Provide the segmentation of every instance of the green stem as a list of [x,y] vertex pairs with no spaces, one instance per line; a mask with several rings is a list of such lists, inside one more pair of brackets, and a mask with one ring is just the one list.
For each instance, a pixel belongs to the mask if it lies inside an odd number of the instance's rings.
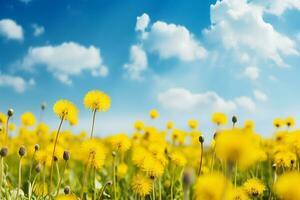
[[116,168],[115,170],[116,166],[115,167],[116,163],[115,165],[115,159],[116,159],[114,155],[113,160],[113,185],[114,195],[114,199],[117,199],[116,184],[117,184],[116,177]]
[[161,181],[161,177],[159,180],[159,200],[162,200],[162,194]]
[[203,144],[201,141],[201,154],[199,168],[198,173],[198,177],[200,175],[202,166],[203,154]]
[[57,186],[57,190],[56,197],[59,193],[59,190],[64,177],[65,170],[67,165],[67,161],[66,160],[63,168],[62,175],[63,176],[59,176],[59,181]]
[[29,173],[29,183],[31,180],[32,172],[33,162],[34,164],[34,159],[36,152],[36,150],[35,150],[32,156],[31,161]]
[[3,159],[5,158],[1,157],[1,167],[0,165],[1,169],[0,173],[1,171],[0,178],[0,198],[2,195],[2,188],[3,180],[4,170],[4,166],[3,161],[4,163]]
[[153,196],[153,200],[155,200],[155,181],[154,179],[153,184],[152,190]]
[[237,170],[238,172],[237,161],[235,164],[235,170],[234,181],[234,185],[236,189],[237,177]]
[[19,197],[19,192],[21,188],[21,184],[22,174],[22,157],[20,157],[19,164],[19,170],[18,174],[19,172],[18,181],[18,188],[16,196],[16,199],[20,198]]
[[55,152],[58,139],[58,138],[60,131],[60,130],[62,126],[63,120],[64,122],[64,117],[62,117],[60,123],[56,134],[55,141],[52,154],[51,163],[50,179],[50,188],[49,193],[51,193],[52,189],[53,173],[53,164]]
[[90,137],[92,140],[93,137],[94,127],[96,112],[98,110],[94,109],[93,112],[92,122],[91,133]]
[[87,175],[89,170],[88,171],[89,167],[89,163],[91,158],[92,153],[89,153],[89,155],[85,168],[83,176],[83,182],[81,192],[81,200],[83,200],[84,192],[85,187],[87,179]]

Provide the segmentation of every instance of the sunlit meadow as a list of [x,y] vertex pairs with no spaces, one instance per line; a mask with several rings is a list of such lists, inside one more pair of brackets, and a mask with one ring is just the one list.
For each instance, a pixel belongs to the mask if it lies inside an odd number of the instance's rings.
[[[294,129],[295,121],[293,117],[274,119],[273,124],[276,130],[274,135],[270,138],[265,138],[255,133],[255,121],[247,120],[244,124],[240,124],[237,116],[230,116],[217,112],[211,116],[211,121],[215,126],[213,139],[204,144],[205,139],[202,135],[200,122],[193,119],[187,120],[185,129],[178,129],[172,121],[167,122],[164,129],[158,129],[138,120],[132,125],[136,131],[130,134],[120,133],[108,136],[94,135],[95,119],[110,109],[111,99],[107,94],[99,90],[88,91],[83,100],[84,105],[91,116],[89,132],[75,133],[62,128],[65,123],[75,126],[79,123],[77,106],[70,101],[63,99],[56,102],[53,106],[53,111],[57,117],[57,128],[51,127],[44,123],[31,112],[25,112],[19,116],[15,116],[15,112],[12,107],[5,113],[0,113],[1,136],[0,191],[1,199],[149,199],[153,200],[172,199],[222,200],[273,199],[300,200],[300,186],[300,131]],[[150,120],[160,120],[159,111],[155,109],[149,111]],[[10,119],[20,117],[21,124],[18,128]],[[41,104],[41,114],[46,108],[46,104]],[[17,132],[13,136],[10,132]]]

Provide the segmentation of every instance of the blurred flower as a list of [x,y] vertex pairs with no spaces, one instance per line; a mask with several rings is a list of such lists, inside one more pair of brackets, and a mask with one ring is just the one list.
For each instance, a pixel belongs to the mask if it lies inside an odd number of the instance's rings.
[[145,196],[149,194],[152,188],[152,180],[149,178],[141,174],[138,174],[133,177],[131,182],[132,190],[140,196],[144,197]]
[[101,91],[97,90],[91,90],[93,91],[89,91],[85,96],[84,99],[83,103],[84,102],[85,107],[89,109],[98,111],[102,112],[106,112],[110,107],[110,98],[108,95]]
[[212,118],[212,122],[218,125],[218,126],[221,125],[226,125],[227,123],[227,117],[224,113],[216,112],[214,114],[213,112]]
[[27,126],[33,126],[35,124],[36,120],[35,115],[34,117],[33,113],[29,112],[26,112],[22,114],[21,117],[21,121],[22,125]]
[[150,110],[149,114],[152,119],[155,119],[159,117],[159,114],[157,110],[155,109],[151,109],[153,110]]
[[298,172],[289,172],[285,174],[284,174],[278,178],[277,182],[275,183],[274,188],[275,192],[278,196],[279,197],[284,200],[299,200],[300,198],[300,192],[299,188],[300,182],[300,173]]
[[257,197],[262,195],[266,188],[262,181],[258,180],[260,179],[254,178],[250,178],[252,179],[248,179],[243,185],[243,187],[244,189],[251,198]]

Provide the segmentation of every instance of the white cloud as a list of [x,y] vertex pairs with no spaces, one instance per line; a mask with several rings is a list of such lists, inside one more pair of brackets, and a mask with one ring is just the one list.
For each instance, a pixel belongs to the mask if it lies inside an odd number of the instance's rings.
[[254,96],[257,100],[262,101],[264,102],[268,100],[268,96],[263,92],[259,90],[254,90]]
[[124,69],[126,70],[128,74],[130,79],[137,80],[142,80],[141,73],[146,70],[148,65],[147,56],[143,49],[140,45],[132,45],[130,49],[130,62],[124,65]]
[[72,79],[71,81],[70,76],[80,75],[84,71],[90,71],[93,76],[107,76],[108,72],[108,68],[103,64],[102,58],[99,49],[92,45],[88,47],[86,47],[74,42],[66,42],[56,46],[46,45],[48,46],[33,47],[29,48],[27,55],[24,57],[22,65],[26,69],[30,70],[39,65],[46,66],[47,70],[53,74],[57,79],[66,84],[72,84]]
[[19,76],[15,76],[3,74],[0,74],[0,87],[9,87],[13,88],[16,92],[21,93],[22,93],[30,86],[36,85],[35,84],[34,78],[27,81],[23,79],[23,78]]
[[148,14],[145,13],[143,14],[142,15],[137,17],[136,25],[135,30],[138,31],[143,31],[141,32],[145,31],[145,30],[148,26],[148,25],[150,22],[150,18]]
[[256,104],[255,103],[250,97],[242,96],[235,99],[235,101],[236,105],[250,112],[254,112],[256,108]]
[[145,33],[147,37],[143,37],[143,41],[148,51],[151,52],[158,53],[161,59],[177,58],[182,61],[193,61],[205,58],[207,54],[207,52],[204,47],[200,43],[200,42],[196,40],[193,34],[189,32],[189,30],[185,27],[180,25],[170,24],[161,21],[157,21],[152,25],[150,31]]
[[300,10],[300,0],[257,0],[256,3],[264,6],[264,9],[266,13],[274,14],[275,15],[280,16],[287,10],[291,10],[293,9]]
[[245,0],[224,0],[220,1],[218,0],[215,5],[211,5],[211,27],[204,31],[205,36],[213,41],[218,45],[221,45],[226,51],[230,51],[237,55],[237,59],[243,58],[243,55],[250,55],[251,59],[247,62],[273,61],[277,66],[287,66],[284,60],[284,56],[299,55],[299,54],[295,46],[295,42],[286,36],[276,31],[271,24],[264,21],[263,14],[264,12],[262,7]]
[[209,91],[204,93],[194,93],[184,88],[172,88],[168,90],[159,94],[158,96],[158,100],[162,107],[171,110],[182,112],[200,112],[204,112],[204,110],[215,111],[231,112],[236,110],[237,108],[241,108],[247,111],[253,112],[255,109],[255,104],[251,98],[243,96],[242,97],[238,97],[232,100],[226,100],[213,91]]
[[45,32],[45,28],[44,27],[37,24],[32,24],[32,27],[34,31],[33,34],[36,38],[37,37],[41,35]]
[[256,80],[259,76],[259,69],[257,67],[253,66],[248,66],[250,67],[246,67],[244,73],[244,75],[251,79],[252,80]]
[[23,35],[23,30],[21,26],[17,24],[14,20],[10,19],[3,19],[1,20],[0,21],[0,34],[8,39],[15,40],[19,40],[19,41],[23,40],[24,36]]

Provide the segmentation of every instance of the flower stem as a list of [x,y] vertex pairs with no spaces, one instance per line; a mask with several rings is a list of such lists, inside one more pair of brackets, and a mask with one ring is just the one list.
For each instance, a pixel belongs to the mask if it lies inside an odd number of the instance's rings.
[[235,168],[234,181],[234,185],[236,189],[237,177],[237,170],[238,172],[237,161],[235,164]]
[[20,157],[19,164],[19,170],[18,174],[19,172],[18,181],[18,188],[16,196],[16,199],[20,198],[19,197],[19,192],[21,188],[21,184],[22,174],[22,157]]
[[59,176],[59,181],[57,186],[57,190],[56,197],[59,193],[59,190],[64,177],[64,173],[67,165],[67,161],[66,160],[63,168],[62,174],[63,175]]
[[114,165],[116,165],[115,161],[116,159],[114,155],[113,160],[113,185],[114,195],[114,199],[118,199],[115,197],[117,197],[116,188],[117,181],[116,180],[116,166]]
[[57,131],[55,140],[52,154],[51,163],[50,179],[50,188],[49,192],[50,194],[52,190],[53,174],[53,164],[55,152],[58,139],[58,138],[60,131],[60,130],[62,126],[63,120],[64,122],[64,117],[62,117]]
[[95,122],[96,112],[98,110],[94,109],[93,112],[92,122],[91,133],[90,138],[92,139],[93,138],[94,126]]
[[1,169],[0,173],[1,171],[0,178],[0,198],[2,195],[1,196],[2,193],[2,188],[3,180],[4,170],[4,166],[3,161],[4,163],[3,159],[5,158],[1,157],[1,167],[0,165]]
[[9,131],[9,122],[10,116],[8,116],[7,119],[6,124],[6,128],[5,133],[6,131],[4,142],[5,140],[6,147],[8,145]]
[[83,181],[82,181],[83,183],[81,191],[81,200],[83,200],[85,186],[86,184],[87,175],[89,170],[88,171],[89,167],[89,163],[91,158],[92,152],[90,152],[89,155],[84,171],[83,177]]
[[201,154],[199,168],[198,173],[198,177],[200,175],[202,166],[203,154],[203,144],[201,141]]

